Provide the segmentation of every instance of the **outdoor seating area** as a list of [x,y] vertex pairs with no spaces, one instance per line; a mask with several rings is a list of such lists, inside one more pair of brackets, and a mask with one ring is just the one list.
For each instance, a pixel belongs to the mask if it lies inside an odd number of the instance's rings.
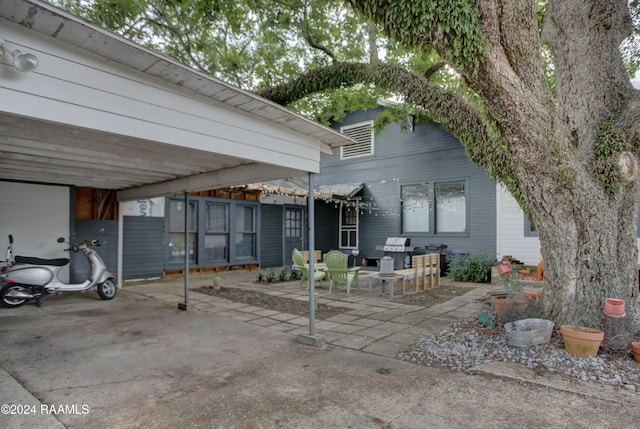
[[[436,253],[421,255],[415,255],[411,257],[412,264],[411,268],[395,270],[387,275],[376,272],[362,272],[359,266],[348,267],[349,256],[341,251],[333,250],[321,256],[321,251],[317,250],[314,253],[314,281],[321,282],[326,279],[329,283],[329,293],[341,283],[345,284],[347,294],[350,294],[352,285],[360,289],[360,279],[364,276],[368,281],[369,294],[372,293],[373,284],[380,282],[384,294],[388,281],[389,285],[389,296],[393,299],[396,283],[402,286],[402,294],[406,294],[408,281],[412,281],[413,291],[417,292],[429,288],[440,286],[440,255]],[[292,269],[301,272],[301,287],[309,285],[309,250],[292,249]]]
[[[297,249],[293,249],[292,254],[293,263],[294,263],[292,268],[298,271],[300,271],[301,275],[300,287],[306,286],[308,289],[309,285],[309,281],[310,277],[308,261],[309,251],[306,252],[307,257],[306,264],[302,252]],[[314,276],[314,282],[320,282],[326,277],[326,273],[322,267],[314,268],[313,278]]]

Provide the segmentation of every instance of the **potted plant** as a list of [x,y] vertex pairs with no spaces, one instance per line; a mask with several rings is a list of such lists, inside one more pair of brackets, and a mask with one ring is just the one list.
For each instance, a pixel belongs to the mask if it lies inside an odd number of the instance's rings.
[[631,345],[632,352],[634,357],[635,361],[640,363],[640,342],[632,342]]
[[567,352],[579,358],[588,357],[595,357],[604,338],[604,332],[600,330],[583,326],[569,325],[561,325],[560,330],[564,340],[564,345]]
[[492,296],[492,302],[496,311],[498,318],[503,321],[511,321],[524,318],[528,307],[535,302],[523,292],[523,287],[511,273],[502,276],[505,289],[505,293],[497,294]]

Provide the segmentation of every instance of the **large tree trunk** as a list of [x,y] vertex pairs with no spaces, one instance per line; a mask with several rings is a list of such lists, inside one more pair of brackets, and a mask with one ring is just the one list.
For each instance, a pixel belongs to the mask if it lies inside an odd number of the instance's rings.
[[[636,158],[630,151],[634,145],[617,123],[637,96],[629,83],[617,49],[628,30],[626,0],[608,1],[552,0],[548,3],[544,34],[554,54],[556,89],[555,97],[547,88],[539,53],[526,40],[536,37],[537,26],[533,3],[521,1],[479,0],[484,34],[488,35],[487,58],[480,67],[480,73],[466,75],[470,85],[489,97],[482,97],[502,136],[509,144],[512,164],[520,185],[521,198],[539,232],[545,269],[544,309],[547,317],[559,324],[578,324],[605,330],[605,345],[618,349],[627,348],[640,324],[636,301],[638,295],[637,252],[637,219],[639,195]],[[628,317],[615,320],[602,312],[606,297],[625,299]],[[624,172],[618,161],[621,156],[628,163]]]

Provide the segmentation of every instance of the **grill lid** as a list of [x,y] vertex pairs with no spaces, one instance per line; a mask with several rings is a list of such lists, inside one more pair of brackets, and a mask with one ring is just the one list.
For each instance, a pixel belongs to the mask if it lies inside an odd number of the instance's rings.
[[404,237],[388,237],[382,249],[386,252],[403,252],[412,251],[413,249],[409,247],[410,243],[410,238]]

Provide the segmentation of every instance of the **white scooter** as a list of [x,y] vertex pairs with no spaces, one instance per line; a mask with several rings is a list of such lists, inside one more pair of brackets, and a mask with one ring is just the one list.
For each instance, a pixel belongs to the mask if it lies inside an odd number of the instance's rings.
[[[7,251],[7,260],[1,270],[0,277],[0,303],[6,307],[18,307],[32,300],[36,301],[37,306],[40,306],[40,299],[48,294],[59,294],[65,292],[84,292],[95,287],[100,298],[104,300],[110,300],[114,298],[118,289],[114,275],[107,271],[105,263],[93,247],[101,246],[99,240],[86,240],[77,244],[69,243],[71,248],[67,249],[76,252],[81,251],[87,259],[90,267],[89,277],[81,283],[63,283],[58,277],[60,272],[69,262],[68,258],[52,259],[45,259],[21,256],[13,256],[13,237],[9,236],[10,245]],[[64,237],[57,240],[60,244],[65,242]]]

